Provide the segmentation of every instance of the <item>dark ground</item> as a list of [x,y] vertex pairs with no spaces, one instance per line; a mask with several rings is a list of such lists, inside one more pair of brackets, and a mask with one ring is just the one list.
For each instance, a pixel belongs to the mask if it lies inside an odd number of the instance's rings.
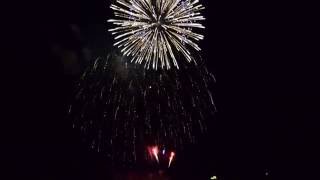
[[[311,34],[315,26],[311,18],[314,11],[307,9],[313,5],[302,5],[291,2],[255,2],[226,1],[220,2],[211,0],[203,2],[207,8],[205,15],[207,17],[205,39],[201,44],[209,68],[216,76],[217,82],[214,93],[218,111],[216,117],[209,126],[211,130],[208,136],[204,138],[194,147],[190,147],[185,153],[185,158],[177,163],[174,175],[181,179],[207,179],[216,173],[222,180],[261,179],[320,179],[316,174],[317,164],[319,125],[319,66],[313,61],[320,60],[311,54],[317,47],[313,44],[318,43]],[[65,120],[64,113],[72,92],[72,83],[93,57],[104,52],[111,40],[106,31],[107,27],[106,20],[110,15],[107,3],[103,0],[82,2],[72,1],[65,2],[50,1],[39,3],[28,2],[12,4],[14,11],[8,10],[3,40],[5,46],[2,70],[7,78],[2,83],[5,109],[1,119],[4,123],[1,145],[5,175],[10,175],[3,179],[42,179],[51,180],[74,179],[81,180],[110,179],[110,169],[101,155],[88,150],[71,128],[71,124]]]

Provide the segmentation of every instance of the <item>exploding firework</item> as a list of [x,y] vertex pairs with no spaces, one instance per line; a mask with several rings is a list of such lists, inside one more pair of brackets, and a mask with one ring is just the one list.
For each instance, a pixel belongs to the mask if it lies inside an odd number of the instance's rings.
[[[206,132],[206,120],[210,119],[215,111],[215,107],[210,89],[214,81],[213,75],[209,73],[205,66],[192,66],[187,63],[178,70],[173,69],[169,70],[158,71],[148,70],[136,64],[127,62],[124,57],[116,55],[110,55],[106,58],[99,58],[85,71],[77,85],[75,96],[69,110],[69,117],[73,120],[74,128],[79,130],[86,142],[90,143],[91,148],[105,153],[115,162],[127,164],[134,164],[140,159],[146,159],[145,154],[146,147],[152,144],[159,145],[180,151],[184,145],[195,142],[197,136]],[[158,150],[156,147],[151,153],[158,155]]]
[[112,23],[118,27],[109,30],[115,37],[116,42],[114,45],[121,49],[121,51],[124,55],[132,57],[131,62],[142,64],[147,68],[158,69],[158,66],[163,69],[170,69],[172,65],[179,69],[179,66],[175,55],[178,52],[183,55],[188,62],[195,61],[190,50],[193,49],[200,52],[200,48],[196,43],[196,42],[203,39],[203,35],[193,32],[193,29],[206,28],[199,22],[206,19],[199,12],[205,8],[199,2],[199,0],[117,0],[116,3],[111,5],[111,7],[114,11],[114,16],[119,19],[111,19],[107,21]]

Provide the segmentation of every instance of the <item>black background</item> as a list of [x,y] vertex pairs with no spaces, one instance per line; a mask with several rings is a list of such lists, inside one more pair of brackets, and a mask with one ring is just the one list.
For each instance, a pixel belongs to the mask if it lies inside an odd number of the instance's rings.
[[[215,119],[210,122],[210,134],[201,140],[195,147],[189,147],[176,170],[181,180],[184,175],[190,179],[207,179],[215,173],[222,179],[288,179],[301,177],[303,179],[315,178],[317,167],[318,138],[319,102],[320,98],[317,59],[313,53],[316,49],[318,43],[312,33],[315,29],[314,12],[311,5],[304,5],[293,2],[215,1],[201,0],[207,8],[204,13],[207,19],[206,23],[205,40],[200,44],[208,67],[215,75],[217,80],[214,96],[218,111]],[[100,0],[83,2],[71,0],[63,2],[56,1],[36,2],[12,2],[4,16],[9,18],[3,23],[3,34],[4,51],[2,65],[5,79],[2,84],[4,91],[3,101],[5,106],[2,121],[4,122],[1,146],[6,179],[32,178],[37,179],[110,179],[110,169],[101,155],[90,151],[80,140],[65,117],[65,112],[72,93],[73,82],[96,55],[107,52],[112,40],[106,30],[110,27],[105,21],[110,17],[109,2]],[[65,59],[74,59],[71,63]],[[269,171],[269,177],[264,176]]]

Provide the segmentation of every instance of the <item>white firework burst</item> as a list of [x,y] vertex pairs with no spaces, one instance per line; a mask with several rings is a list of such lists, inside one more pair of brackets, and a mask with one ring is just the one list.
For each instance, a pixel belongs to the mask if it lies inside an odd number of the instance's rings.
[[204,9],[203,5],[199,4],[199,0],[117,0],[111,6],[117,19],[111,19],[107,21],[113,23],[116,27],[109,30],[114,35],[116,41],[114,45],[121,49],[121,51],[124,55],[132,57],[131,61],[137,63],[144,64],[146,68],[158,69],[159,66],[163,69],[170,69],[172,65],[179,69],[178,63],[174,53],[178,52],[185,57],[188,62],[194,61],[189,48],[192,48],[200,52],[200,48],[196,43],[197,41],[202,40],[205,36],[191,31],[195,28],[206,28],[199,22],[206,19],[201,15],[200,11]]

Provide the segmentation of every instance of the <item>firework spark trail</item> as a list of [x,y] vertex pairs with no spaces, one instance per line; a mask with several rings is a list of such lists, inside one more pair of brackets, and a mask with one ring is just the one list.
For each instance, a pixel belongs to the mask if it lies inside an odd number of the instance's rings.
[[88,68],[83,74],[77,86],[74,100],[69,110],[69,116],[74,122],[74,128],[80,130],[83,137],[90,145],[94,149],[108,154],[113,160],[131,164],[136,162],[141,156],[139,154],[144,147],[151,144],[157,144],[174,149],[179,150],[186,144],[193,143],[198,135],[206,131],[205,121],[211,119],[214,112],[215,108],[209,88],[214,81],[213,77],[204,66],[182,66],[179,71],[174,69],[159,72],[145,69],[132,63],[127,63],[125,59],[115,55],[111,55],[106,58],[98,58],[93,65]]
[[168,168],[170,168],[172,162],[175,155],[174,151],[173,153],[172,151],[169,158]]
[[159,159],[158,154],[159,151],[157,146],[152,148],[152,152],[158,163],[159,163]]
[[188,62],[195,61],[191,54],[190,50],[193,48],[197,51],[201,50],[196,42],[203,39],[203,35],[193,32],[194,28],[201,29],[206,28],[199,22],[206,19],[199,12],[205,8],[199,2],[199,0],[117,0],[116,3],[111,5],[110,8],[114,10],[114,16],[118,19],[111,19],[107,21],[118,27],[109,30],[115,37],[116,43],[113,44],[122,50],[121,51],[124,55],[132,57],[131,62],[142,64],[143,63],[146,68],[158,69],[159,64],[162,69],[170,69],[172,65],[179,69],[179,67],[175,53],[178,52],[180,53],[185,57]]

